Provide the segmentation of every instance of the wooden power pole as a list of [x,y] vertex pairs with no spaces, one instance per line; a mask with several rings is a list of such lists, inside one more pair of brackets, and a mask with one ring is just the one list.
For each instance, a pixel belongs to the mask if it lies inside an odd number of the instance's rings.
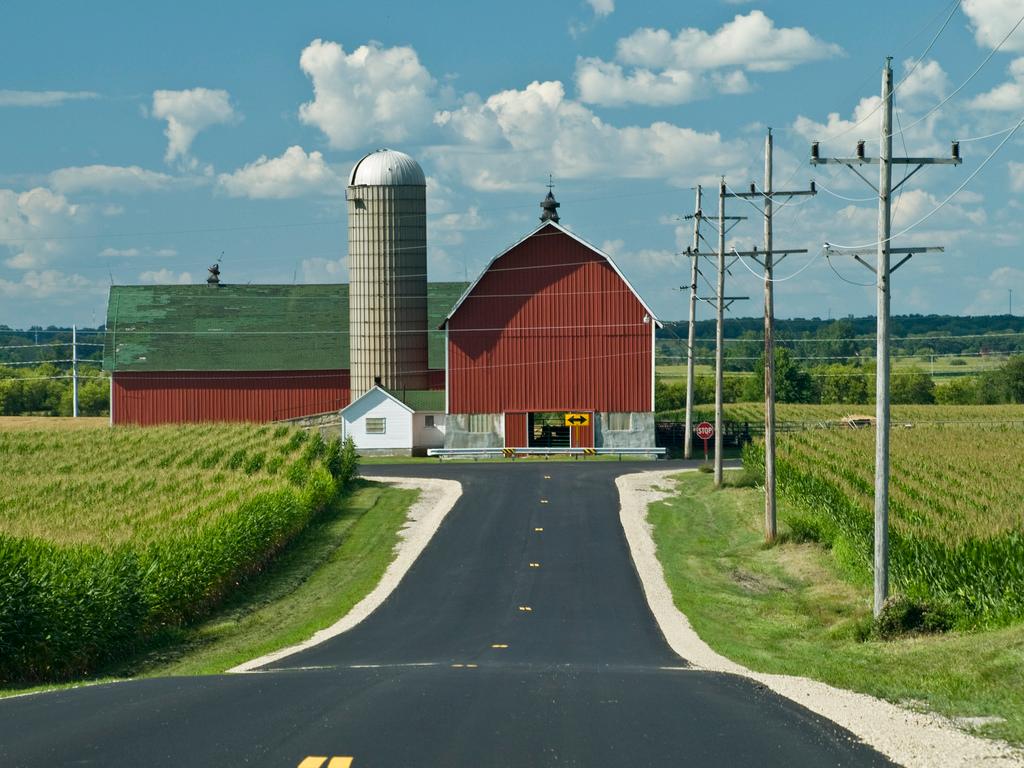
[[764,384],[765,406],[764,418],[765,438],[765,507],[764,522],[766,542],[773,543],[777,535],[776,485],[775,460],[776,448],[775,425],[774,303],[774,256],[780,256],[779,260],[792,253],[806,253],[806,249],[775,250],[773,244],[773,204],[775,199],[817,194],[813,181],[808,190],[773,190],[773,140],[770,127],[765,140],[764,185],[762,190],[758,191],[755,184],[751,184],[750,191],[741,193],[729,193],[731,197],[748,198],[760,198],[763,202],[763,208],[759,208],[764,220],[764,251],[759,257],[757,250],[747,253],[735,253],[739,256],[750,256],[759,261],[764,268]]
[[[894,158],[892,154],[893,80],[891,57],[887,57],[882,76],[882,114],[879,158],[865,157],[863,141],[858,142],[856,156],[851,158],[823,158],[819,156],[818,141],[811,145],[811,164],[842,164],[851,169],[876,191],[878,198],[878,235],[875,267],[863,260],[854,248],[826,247],[849,254],[875,274],[877,307],[876,358],[876,437],[874,505],[874,588],[873,613],[878,616],[888,595],[888,548],[890,396],[889,318],[891,289],[890,284],[891,274],[916,253],[943,250],[936,247],[891,249],[892,194],[925,165],[938,164],[957,165],[961,163],[958,142],[953,141],[949,158],[917,157]],[[879,164],[879,181],[877,187],[858,171],[856,166]],[[892,168],[894,164],[917,166],[893,188],[892,182]],[[906,255],[894,266],[890,267],[890,254],[901,253]]]

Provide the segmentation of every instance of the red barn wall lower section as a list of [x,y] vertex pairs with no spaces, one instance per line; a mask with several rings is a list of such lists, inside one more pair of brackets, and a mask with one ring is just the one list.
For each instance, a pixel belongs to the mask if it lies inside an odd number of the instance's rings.
[[114,424],[149,425],[175,423],[217,422],[269,422],[338,410],[350,402],[349,370],[330,371],[202,372],[118,372],[114,374],[112,396]]
[[628,285],[599,253],[551,226],[541,230],[496,260],[448,322],[449,408],[450,413],[498,413],[516,411],[574,411],[641,412],[652,410],[653,321]]

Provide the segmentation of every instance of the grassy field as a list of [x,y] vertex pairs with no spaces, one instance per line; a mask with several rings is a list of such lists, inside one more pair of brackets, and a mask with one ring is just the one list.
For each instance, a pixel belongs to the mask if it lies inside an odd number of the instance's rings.
[[55,680],[81,675],[114,658],[126,656],[170,628],[186,625],[218,606],[240,581],[258,572],[317,517],[336,503],[355,470],[354,457],[313,435],[287,426],[217,425],[139,429],[66,430],[58,425],[0,431],[0,453],[5,459],[0,484],[0,680]]
[[[1024,405],[977,405],[959,406],[937,405],[894,405],[891,412],[893,424],[918,424],[930,422],[962,422],[966,424],[979,424],[999,422],[1018,422],[1024,425]],[[781,403],[776,405],[776,420],[783,421],[811,423],[836,421],[850,415],[861,415],[874,416],[875,404],[803,404]],[[764,403],[750,403],[726,403],[723,408],[724,418],[728,420],[752,422],[764,422]],[[699,405],[694,407],[695,421],[715,419],[712,405]],[[686,417],[684,409],[657,413],[657,418],[667,420],[682,420]]]
[[82,429],[93,429],[109,426],[109,417],[81,417],[77,418],[40,416],[0,416],[0,432],[7,430],[42,429],[60,428],[61,430]]
[[762,542],[763,494],[755,488],[729,488],[715,493],[706,474],[679,475],[677,496],[650,507],[649,516],[660,559],[677,607],[687,615],[700,636],[719,652],[757,671],[806,676],[954,718],[996,718],[978,727],[983,734],[1024,744],[1024,688],[1019,681],[1024,663],[1024,623],[987,631],[957,632],[884,641],[870,639],[870,586],[850,582],[832,554],[819,544],[793,542],[784,510],[781,519],[784,543],[767,549]]
[[[983,357],[972,355],[968,356],[919,356],[897,357],[892,360],[892,370],[897,373],[914,369],[927,372],[936,380],[945,380],[953,376],[974,375],[998,368],[1005,361],[1005,357]],[[686,382],[687,366],[685,362],[656,364],[656,377],[668,383]],[[695,377],[701,376],[708,377],[714,375],[714,363],[700,363],[695,365]],[[724,376],[751,376],[753,361],[747,361],[751,369],[745,372],[735,371],[725,371]],[[826,360],[809,362],[829,363],[834,361]],[[850,362],[841,360],[836,362]]]

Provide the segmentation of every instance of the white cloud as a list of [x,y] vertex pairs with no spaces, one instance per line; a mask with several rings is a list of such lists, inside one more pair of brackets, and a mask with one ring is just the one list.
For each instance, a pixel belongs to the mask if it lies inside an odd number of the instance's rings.
[[480,215],[476,206],[470,206],[465,212],[451,213],[444,214],[428,220],[428,240],[433,243],[440,243],[444,245],[459,245],[465,241],[464,232],[484,229],[487,225],[484,219]]
[[132,258],[138,256],[141,251],[137,248],[130,248],[116,249],[118,248],[107,247],[100,252],[99,256],[105,258]]
[[535,81],[523,89],[498,92],[482,102],[478,97],[467,98],[460,109],[439,112],[434,119],[458,145],[432,150],[437,164],[457,174],[473,189],[484,190],[531,188],[550,171],[558,178],[669,178],[680,184],[691,184],[694,174],[735,169],[736,158],[744,156],[740,149],[723,141],[717,132],[703,133],[661,121],[647,126],[618,127],[607,124],[583,104],[565,97],[563,85],[556,81],[540,83]]
[[1014,191],[1024,191],[1024,163],[1010,161],[1008,165],[1011,186]]
[[89,91],[34,91],[0,90],[0,107],[51,107],[60,105],[68,101],[89,100],[98,98],[99,94]]
[[611,14],[615,10],[614,0],[586,0],[592,9],[595,15],[603,17]]
[[166,268],[155,270],[144,271],[139,274],[139,280],[144,283],[161,284],[191,284],[193,281],[191,274],[187,271],[178,273]]
[[164,160],[171,162],[177,159],[187,160],[192,143],[199,132],[213,125],[227,123],[237,118],[227,91],[201,88],[180,91],[158,90],[153,92],[152,117],[168,121],[165,133],[169,141]]
[[[983,47],[994,48],[1010,31],[1021,17],[1021,6],[1019,0],[963,0],[961,7],[969,18],[974,29],[976,42]],[[1010,51],[1024,51],[1024,23],[1004,42],[1001,50]]]
[[17,269],[38,269],[50,262],[53,257],[64,250],[64,242],[59,239],[70,233],[73,224],[82,218],[82,212],[79,206],[72,204],[63,196],[43,187],[39,187],[20,193],[9,190],[0,190],[0,239],[11,254],[5,261],[6,266]]
[[[838,112],[829,113],[824,123],[815,121],[802,115],[798,116],[794,122],[793,127],[796,132],[808,140],[819,140],[823,142],[833,138],[842,137],[851,145],[856,139],[868,137],[877,137],[880,129],[881,112],[879,108],[882,98],[875,96],[862,98],[854,109],[852,117],[848,120],[841,118]],[[856,129],[856,135],[850,135]]]
[[91,165],[86,166],[62,168],[51,173],[49,179],[52,187],[62,193],[71,193],[86,190],[95,190],[105,192],[128,192],[151,191],[165,188],[175,181],[173,177],[163,173],[147,170],[137,166],[126,166]]
[[730,67],[742,68],[751,71],[784,71],[806,62],[842,55],[842,49],[837,45],[820,40],[801,27],[779,28],[761,10],[755,10],[746,15],[738,15],[711,34],[696,28],[683,28],[674,37],[668,30],[647,28],[639,29],[617,43],[617,59],[624,63],[643,67],[703,70]]
[[938,62],[933,60],[923,61],[915,67],[913,59],[907,59],[903,64],[905,76],[898,86],[897,96],[901,104],[906,104],[913,107],[929,106],[944,97],[948,88],[948,77]]
[[645,68],[636,68],[627,75],[619,64],[595,58],[581,58],[577,60],[575,73],[576,85],[582,101],[607,106],[619,106],[631,103],[639,103],[649,105],[666,105],[686,103],[700,97],[701,80],[697,75],[685,70],[667,70],[657,73]]
[[102,287],[101,283],[95,282],[77,274],[66,274],[56,270],[31,270],[24,273],[18,281],[11,281],[0,278],[0,293],[10,298],[50,299],[56,296],[80,296],[83,291],[97,293]]
[[969,281],[980,285],[968,305],[962,310],[962,314],[969,315],[994,314],[1003,314],[1007,312],[1009,300],[1008,290],[1012,289],[1018,296],[1024,295],[1024,271],[1013,267],[1005,266],[996,269],[980,281],[976,279]]
[[[746,15],[739,15],[713,33],[694,28],[683,29],[675,37],[666,29],[642,28],[619,40],[617,46],[617,63],[606,62],[598,58],[581,58],[577,60],[575,78],[580,97],[585,102],[614,107],[634,103],[654,106],[686,103],[712,91],[728,94],[747,93],[752,87],[744,71],[776,72],[790,69],[802,63],[841,54],[839,46],[819,40],[802,28],[778,28],[762,11],[752,11]],[[633,68],[626,72],[623,64]]]
[[300,66],[313,83],[314,99],[300,107],[299,115],[302,122],[319,128],[327,137],[332,147],[349,149],[362,146],[374,140],[393,142],[403,141],[429,127],[434,106],[432,95],[436,87],[435,80],[420,62],[414,48],[400,46],[385,48],[375,42],[361,46],[348,55],[339,43],[316,39],[304,49],[300,58]]
[[347,270],[348,260],[346,255],[337,259],[327,259],[318,257],[302,260],[301,266],[302,282],[307,283],[342,283],[347,276]]
[[970,107],[975,109],[995,111],[1018,111],[1024,108],[1024,57],[1015,60],[1009,65],[1010,80],[997,86],[991,90],[976,97],[970,103]]
[[221,174],[218,178],[218,186],[232,196],[261,199],[276,198],[289,198],[314,193],[331,193],[340,194],[344,188],[344,184],[324,161],[322,154],[317,151],[307,153],[298,145],[287,148],[281,156],[274,158],[263,156],[230,174]]

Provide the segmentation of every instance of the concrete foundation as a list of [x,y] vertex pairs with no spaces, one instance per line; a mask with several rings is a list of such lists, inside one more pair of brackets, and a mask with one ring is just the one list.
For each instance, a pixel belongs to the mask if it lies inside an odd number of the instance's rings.
[[285,423],[297,425],[307,430],[315,429],[319,431],[324,440],[340,439],[341,433],[341,417],[339,411],[332,411],[319,414],[310,415],[283,420],[277,423]]
[[469,424],[470,419],[468,414],[448,414],[445,418],[445,448],[504,448],[504,435],[502,429],[502,414],[472,415],[476,419],[487,418],[490,422],[490,429],[486,431],[470,431]]
[[596,413],[595,436],[595,448],[649,448],[655,446],[655,423],[654,414],[650,412],[635,412],[627,414],[615,414],[619,423],[628,415],[629,429],[608,429],[611,413]]

